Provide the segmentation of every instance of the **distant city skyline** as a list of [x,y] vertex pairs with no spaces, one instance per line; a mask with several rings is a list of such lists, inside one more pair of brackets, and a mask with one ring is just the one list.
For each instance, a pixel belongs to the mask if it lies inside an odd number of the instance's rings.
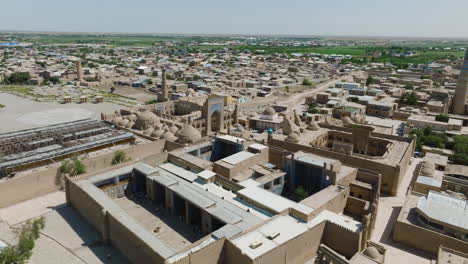
[[332,36],[381,36],[443,38],[468,38],[468,20],[464,19],[468,4],[467,0],[453,0],[439,1],[435,0],[391,1],[359,0],[352,1],[338,0],[322,1],[298,0],[294,1],[264,0],[248,1],[244,0],[230,1],[203,0],[197,1],[161,1],[139,0],[132,1],[114,0],[102,0],[98,1],[84,0],[73,2],[54,0],[39,1],[26,0],[22,1],[8,1],[2,4],[2,16],[0,16],[0,31],[41,31],[113,33],[198,34],[240,34]]

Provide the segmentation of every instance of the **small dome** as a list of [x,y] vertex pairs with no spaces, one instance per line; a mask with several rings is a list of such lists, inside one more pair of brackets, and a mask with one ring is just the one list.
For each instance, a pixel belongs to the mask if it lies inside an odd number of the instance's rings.
[[131,121],[129,121],[125,126],[125,128],[132,128],[133,127],[135,123]]
[[291,133],[290,133],[286,139],[287,142],[298,142],[299,140],[299,135],[297,133],[293,132]]
[[119,126],[124,127],[129,123],[129,120],[127,119],[123,119],[119,122]]
[[173,134],[177,134],[176,133],[179,129],[173,124],[169,127],[169,131]]
[[306,128],[308,130],[312,131],[316,131],[320,129],[319,125],[313,120],[311,120]]
[[185,125],[183,129],[180,130],[177,134],[178,139],[177,142],[182,143],[193,143],[199,141],[201,138],[201,133],[191,125],[189,124],[187,125]]
[[162,136],[160,137],[164,139],[165,139],[169,141],[176,141],[177,139],[170,131],[166,129],[166,130]]
[[158,116],[152,112],[148,111],[144,111],[139,113],[138,114],[138,115],[135,122],[135,128],[139,130],[146,130],[149,126],[154,127],[155,125],[160,123],[160,120]]
[[159,129],[154,130],[151,134],[151,137],[159,138],[164,134],[164,130],[163,130],[159,128]]
[[270,106],[268,107],[263,111],[263,115],[267,115],[271,116],[276,114],[276,111]]
[[122,120],[122,117],[118,116],[116,117],[111,121],[115,124],[119,124]]
[[150,135],[154,130],[154,128],[152,127],[150,127],[143,132],[145,135]]
[[375,260],[381,261],[382,260],[382,256],[377,249],[373,246],[368,246],[363,253],[367,256]]
[[353,124],[353,122],[350,117],[346,116],[342,118],[343,125],[344,124]]
[[435,164],[431,161],[428,160],[424,162],[422,166],[421,173],[419,174],[423,175],[428,176],[433,176],[435,172]]

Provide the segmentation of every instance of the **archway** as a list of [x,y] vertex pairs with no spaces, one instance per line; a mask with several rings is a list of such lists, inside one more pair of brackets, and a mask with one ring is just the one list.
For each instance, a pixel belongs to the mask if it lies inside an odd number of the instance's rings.
[[221,119],[221,115],[219,111],[214,111],[211,116],[211,132],[216,132],[220,130]]

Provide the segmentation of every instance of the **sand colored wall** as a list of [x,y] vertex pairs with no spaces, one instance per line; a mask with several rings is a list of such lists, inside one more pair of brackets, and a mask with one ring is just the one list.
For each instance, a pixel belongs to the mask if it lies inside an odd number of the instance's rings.
[[[55,184],[58,167],[51,167],[44,170],[33,172],[24,176],[20,176],[4,181],[0,182],[0,192],[2,199],[0,199],[0,208],[41,196],[59,189],[59,187]],[[145,144],[133,146],[127,149],[123,150],[132,161],[148,161],[152,164],[157,161],[164,161],[167,157],[167,153],[163,152],[165,144],[165,140],[160,140]],[[85,176],[90,175],[111,166],[111,161],[114,157],[114,153],[109,153],[95,157],[89,157],[82,160],[83,163],[86,167],[88,172]]]
[[104,241],[108,241],[113,246],[123,253],[133,263],[164,263],[164,259],[147,243],[140,239],[139,235],[128,226],[136,223],[128,223],[124,214],[117,205],[104,209],[103,204],[108,202],[103,199],[110,199],[106,195],[94,197],[89,194],[78,186],[77,182],[67,181],[66,184],[67,200],[68,204],[77,210],[94,228],[101,233]]
[[333,249],[335,251],[349,259],[356,253],[360,250],[360,233],[354,233],[339,226],[328,222],[325,224],[324,234],[322,238],[322,243]]
[[315,256],[321,241],[321,237],[323,236],[326,223],[322,223],[310,229],[306,232],[292,239],[286,243],[273,249],[265,254],[255,259],[251,259],[245,255],[229,241],[226,241],[225,245],[225,264],[251,264],[302,264],[307,260]]
[[459,251],[464,252],[468,252],[468,243],[464,241],[436,232],[414,225],[401,221],[397,221],[395,225],[393,239],[396,242],[422,250],[434,255],[437,255],[438,249],[440,245]]
[[138,237],[138,234],[136,234],[127,228],[124,218],[120,218],[118,214],[114,215],[111,213],[107,213],[108,223],[108,227],[110,236],[111,244],[126,256],[133,263],[147,263],[160,264],[164,263],[164,259],[160,256],[144,242]]
[[[169,262],[172,264],[220,264],[224,263],[224,246],[226,241],[227,240],[223,238],[215,241],[195,252],[191,253],[185,257],[179,260],[174,262]],[[193,248],[196,245],[192,245]]]

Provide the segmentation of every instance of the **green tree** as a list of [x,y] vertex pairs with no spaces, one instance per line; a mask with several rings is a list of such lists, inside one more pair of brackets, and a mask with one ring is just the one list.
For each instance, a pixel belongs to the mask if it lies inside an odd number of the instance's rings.
[[374,83],[375,83],[375,79],[373,77],[369,76],[366,81],[366,86],[368,86]]
[[468,165],[468,136],[460,135],[459,136],[455,136],[453,137],[454,141],[454,148],[453,146],[454,155],[450,157],[451,160],[458,164],[464,165]]
[[408,90],[414,90],[414,85],[410,83],[406,83],[408,84],[405,84],[405,89]]
[[438,114],[435,118],[436,121],[444,122],[448,122],[449,120],[449,118],[448,114],[444,113],[440,113],[442,114]]
[[29,72],[14,72],[9,76],[4,79],[4,83],[9,84],[25,84],[30,80],[30,76]]
[[32,254],[32,251],[35,245],[35,241],[40,237],[40,231],[45,227],[45,220],[43,216],[33,221],[29,220],[24,223],[18,231],[19,236],[17,245],[8,246],[4,250],[0,252],[0,264],[23,264],[27,263]]
[[127,161],[129,160],[127,157],[126,153],[122,151],[116,151],[114,154],[114,156],[111,162],[112,165],[116,165]]
[[298,186],[294,191],[294,196],[296,200],[297,201],[301,201],[308,197],[309,195],[307,191],[301,186]]
[[313,84],[310,80],[306,79],[304,79],[302,83],[302,85],[309,86],[311,86]]
[[86,167],[79,159],[75,157],[74,159],[68,160],[63,161],[61,166],[59,168],[59,172],[63,175],[67,174],[71,176],[74,176],[86,173]]

